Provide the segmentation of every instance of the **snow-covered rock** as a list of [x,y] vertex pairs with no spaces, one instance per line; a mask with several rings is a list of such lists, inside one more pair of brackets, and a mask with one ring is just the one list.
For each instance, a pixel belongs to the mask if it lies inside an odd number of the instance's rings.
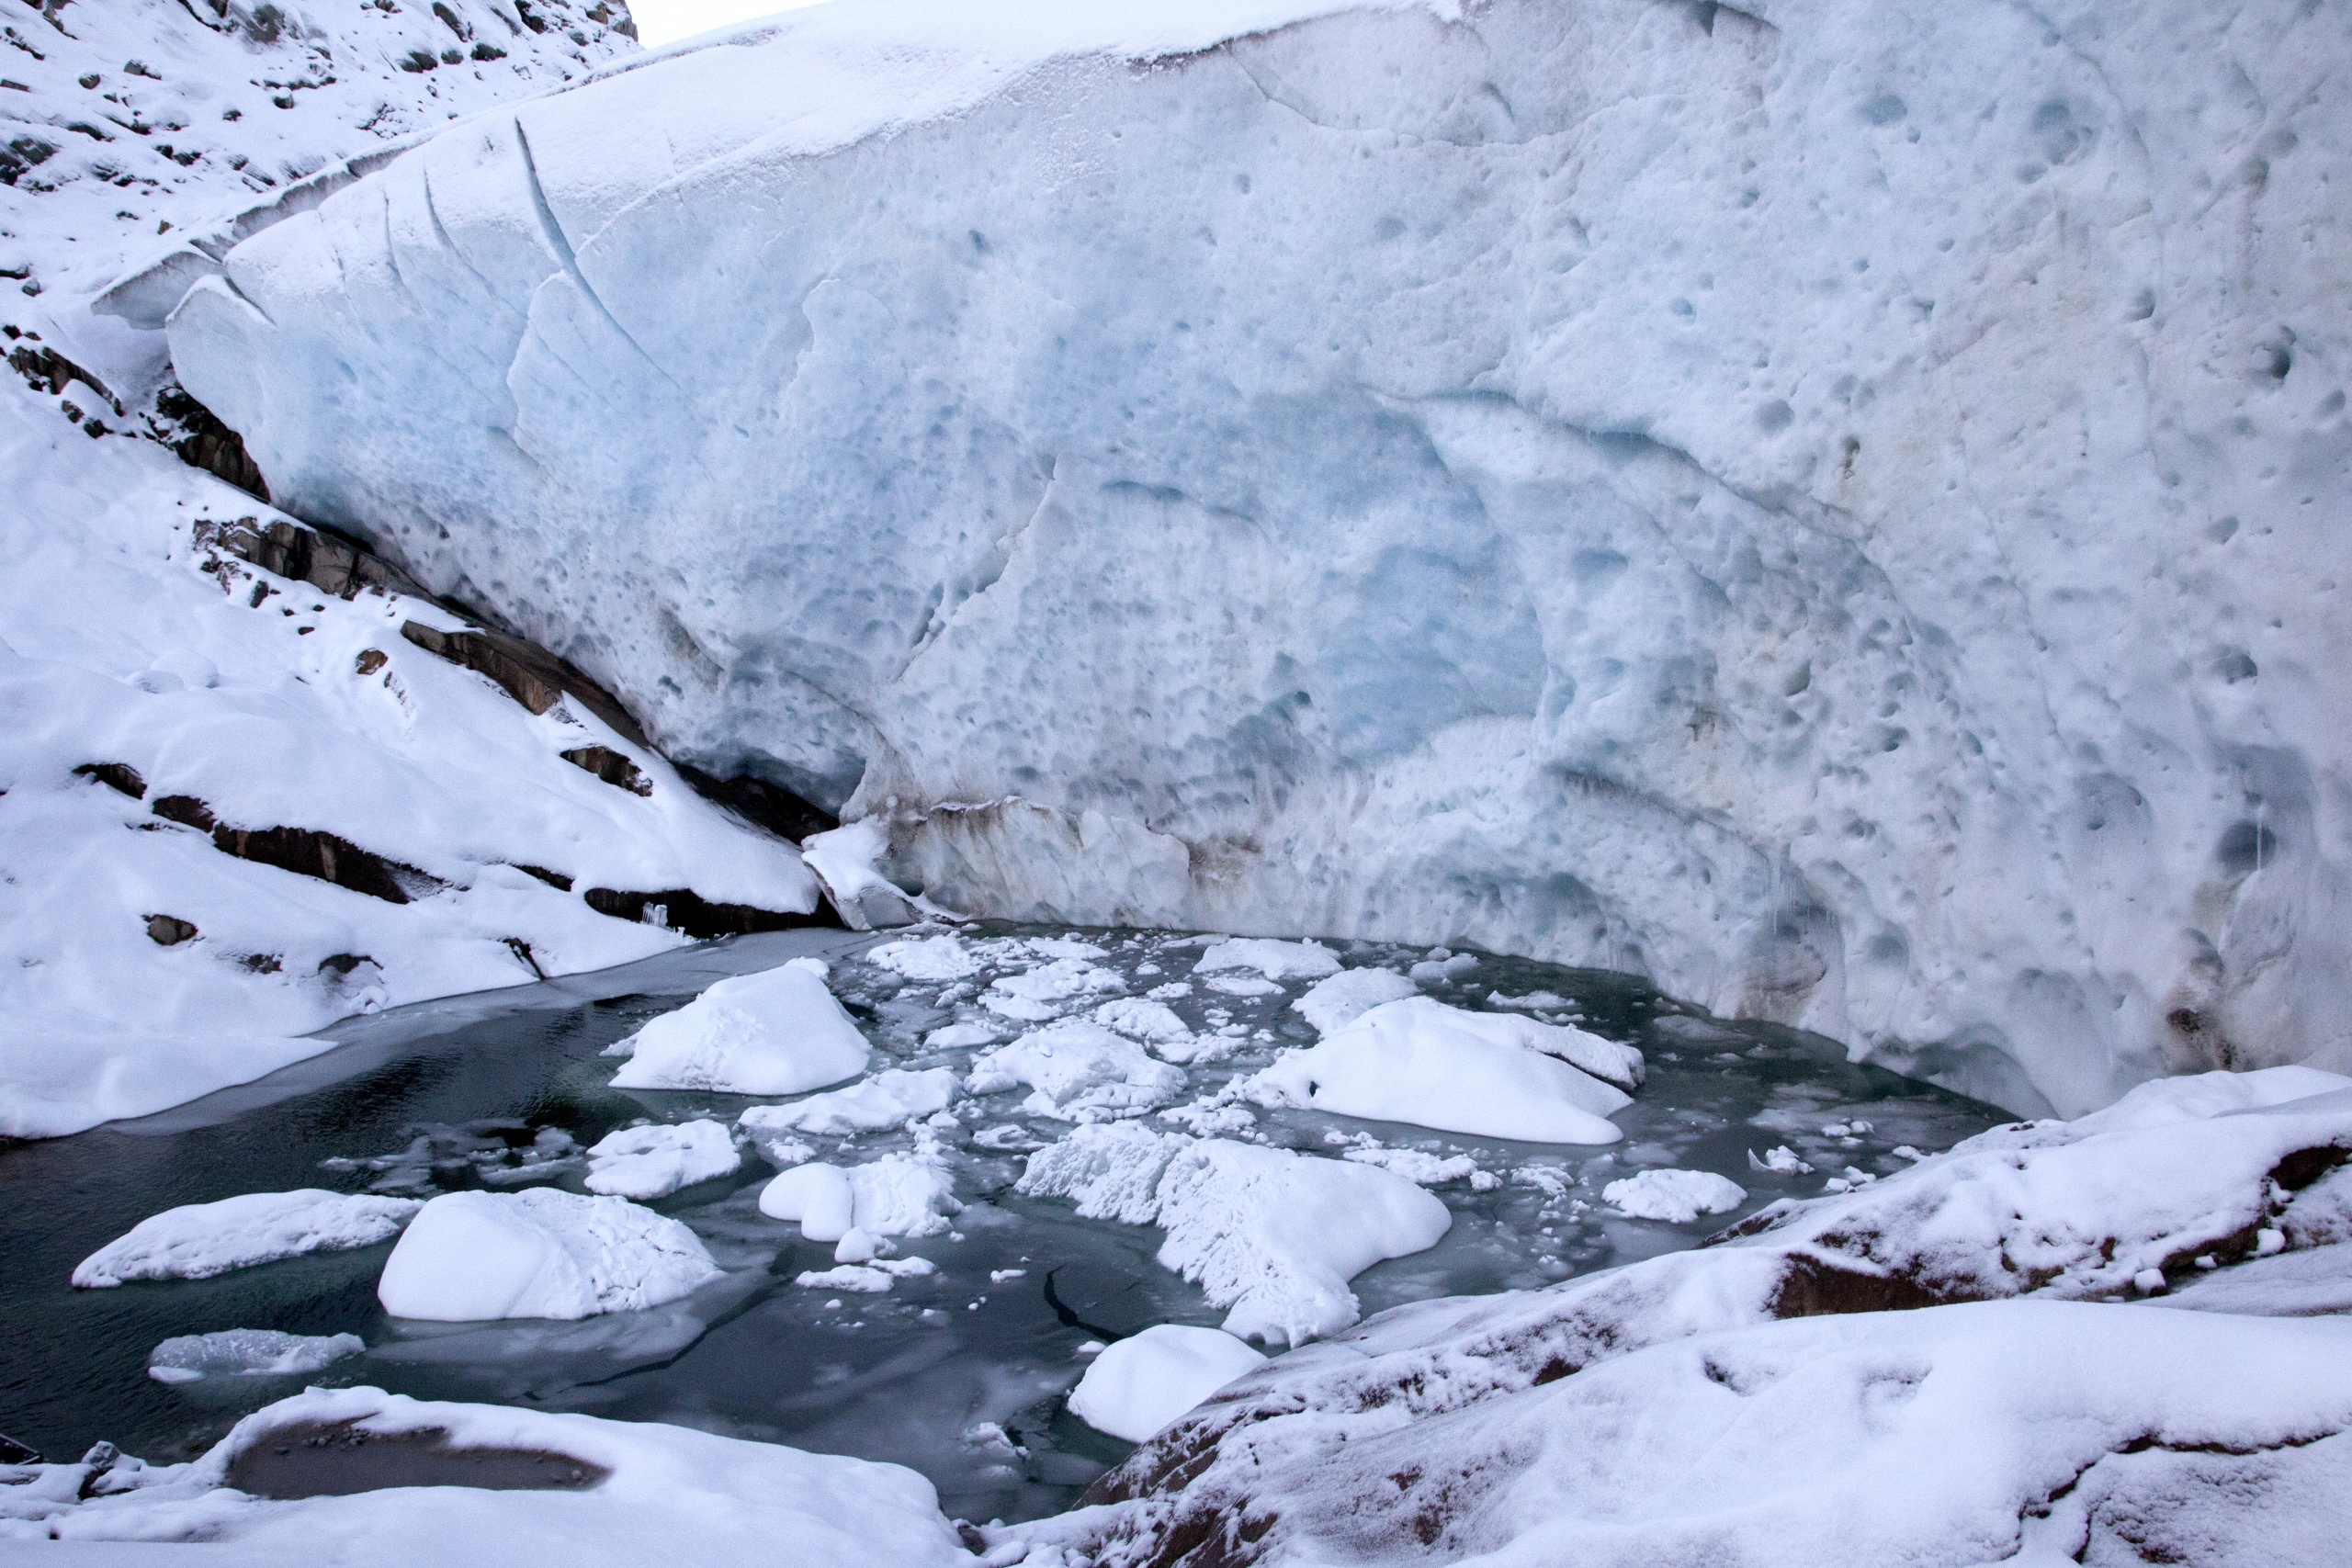
[[902,1125],[910,1119],[933,1114],[952,1104],[961,1092],[961,1084],[953,1069],[942,1067],[913,1071],[890,1067],[847,1088],[815,1094],[786,1105],[752,1107],[739,1115],[739,1124],[756,1133],[797,1132],[820,1135],[843,1135]]
[[1746,1190],[1716,1173],[1691,1170],[1651,1169],[1605,1184],[1601,1190],[1602,1201],[1623,1215],[1673,1224],[1690,1224],[1701,1216],[1732,1212],[1747,1200]]
[[947,904],[1007,916],[1453,942],[1643,973],[1715,1012],[1796,1021],[2020,1111],[2082,1111],[2166,1069],[2348,1057],[2351,729],[2334,719],[2352,623],[2334,609],[2352,551],[2334,519],[2352,457],[2352,288],[2332,180],[2352,134],[2335,81],[2352,48],[2324,6],[2084,0],[2032,10],[1894,0],[1445,4],[832,4],[662,55],[442,137],[237,248],[173,322],[175,363],[297,508],[392,545],[430,585],[468,588],[628,697],[685,757],[740,759],[888,834],[893,874]]
[[708,1251],[685,1225],[618,1197],[588,1197],[540,1187],[510,1195],[469,1190],[446,1194],[427,1202],[396,1245],[379,1281],[378,1295],[386,1312],[397,1317],[457,1322],[514,1318],[574,1319],[655,1306],[682,1297],[721,1276]]
[[1372,1009],[1417,995],[1418,987],[1406,976],[1392,970],[1374,968],[1347,969],[1318,980],[1306,993],[1291,1003],[1291,1008],[1303,1015],[1320,1035],[1328,1036],[1349,1024]]
[[1142,1047],[1097,1023],[1064,1018],[975,1057],[966,1083],[973,1094],[992,1094],[1027,1085],[1034,1091],[1023,1103],[1031,1114],[1083,1122],[1134,1114],[1165,1104],[1183,1089],[1187,1079],[1181,1069],[1152,1058]]
[[798,957],[775,969],[719,981],[684,1007],[648,1022],[627,1042],[632,1055],[611,1080],[616,1088],[695,1089],[761,1095],[795,1094],[833,1084],[865,1071],[871,1054],[867,1043],[824,983],[828,966],[820,960]]
[[277,1376],[307,1375],[366,1349],[360,1337],[347,1333],[319,1337],[300,1336],[273,1330],[236,1329],[165,1339],[151,1351],[146,1368],[150,1379],[175,1385],[217,1376]]
[[71,1280],[79,1288],[110,1288],[133,1280],[202,1279],[236,1269],[317,1251],[345,1250],[375,1245],[398,1234],[424,1207],[418,1201],[304,1189],[285,1192],[243,1194],[210,1202],[176,1207],[149,1217],[75,1266]]
[[683,1123],[627,1128],[612,1133],[586,1151],[588,1170],[583,1183],[590,1192],[642,1201],[665,1197],[687,1186],[735,1173],[741,1156],[726,1127],[715,1121],[697,1120]]
[[1265,1364],[1268,1358],[1238,1338],[1216,1329],[1161,1324],[1114,1343],[1095,1357],[1069,1398],[1069,1409],[1094,1428],[1131,1442],[1142,1442],[1238,1377]]
[[[583,1568],[637,1568],[655,1561],[739,1562],[775,1556],[781,1541],[809,1562],[890,1564],[892,1568],[967,1568],[970,1563],[927,1481],[900,1467],[721,1437],[685,1427],[495,1405],[423,1402],[369,1388],[311,1390],[248,1416],[201,1458],[185,1465],[138,1467],[135,1485],[77,1500],[82,1466],[48,1467],[71,1480],[62,1489],[32,1486],[53,1495],[0,1518],[0,1540],[40,1540],[36,1551],[101,1562],[117,1560],[96,1541],[199,1541],[238,1562],[267,1566],[359,1562],[401,1568],[458,1562],[520,1568],[557,1560]],[[390,1447],[393,1472],[446,1462],[449,1483],[426,1492],[405,1486],[343,1493],[336,1480],[366,1479],[365,1454],[339,1472],[339,1451]],[[467,1455],[514,1456],[523,1469],[555,1470],[563,1483],[499,1491],[474,1484]],[[293,1491],[306,1475],[327,1495],[274,1500],[266,1460],[293,1460],[283,1474]],[[151,1545],[124,1549],[123,1562],[158,1551]],[[562,1468],[532,1464],[541,1455],[572,1461]]]
[[1445,1205],[1406,1179],[1369,1167],[1215,1139],[1196,1140],[1117,1123],[1078,1127],[1068,1138],[1032,1154],[1017,1190],[1027,1195],[1070,1198],[1082,1216],[1159,1225],[1167,1234],[1157,1261],[1201,1285],[1211,1304],[1230,1309],[1223,1327],[1230,1335],[1293,1345],[1344,1328],[1359,1316],[1348,1280],[1377,1261],[1425,1250],[1442,1238],[1452,1224]]
[[1578,1068],[1519,1043],[1519,1032],[1547,1028],[1512,1015],[1471,1013],[1416,996],[1370,1010],[1313,1047],[1289,1052],[1244,1083],[1241,1091],[1262,1105],[1286,1104],[1477,1135],[1551,1143],[1604,1145],[1623,1136],[1607,1117],[1633,1102],[1623,1091]]
[[[2352,1296],[2352,1082],[2292,1067],[2148,1085],[2098,1117],[1997,1128],[1853,1193],[1766,1209],[1713,1243],[1532,1292],[1417,1303],[1278,1360],[1151,1439],[1092,1494],[1111,1506],[1033,1528],[1037,1539],[1144,1562],[1165,1542],[1230,1542],[1244,1519],[1261,1561],[1364,1561],[1408,1527],[1432,1546],[1498,1562],[1655,1562],[1679,1551],[1755,1563],[2135,1560],[2120,1543],[2135,1528],[2182,1562],[2331,1562],[2301,1530],[2312,1516],[2335,1517],[2352,1398],[2333,1382],[2348,1323],[2271,1324],[2246,1313],[2303,1314]],[[2143,1329],[2154,1318],[2200,1320],[2200,1330]],[[2289,1386],[2306,1358],[2325,1387]],[[2145,1294],[2148,1274],[2179,1293]]]
[[932,1235],[948,1229],[948,1217],[960,1210],[951,1173],[937,1163],[914,1154],[890,1154],[865,1164],[847,1168],[825,1163],[805,1163],[782,1171],[763,1189],[758,1203],[762,1213],[773,1218],[797,1223],[804,1239],[814,1242],[840,1242],[855,1231],[876,1237]]

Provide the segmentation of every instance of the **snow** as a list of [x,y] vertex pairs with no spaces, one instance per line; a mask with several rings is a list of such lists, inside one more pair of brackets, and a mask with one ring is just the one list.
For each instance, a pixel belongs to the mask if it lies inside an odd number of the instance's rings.
[[875,823],[856,822],[807,838],[800,846],[805,863],[824,886],[830,903],[855,931],[905,925],[936,910],[903,894],[876,871],[876,863],[888,852],[887,837]]
[[978,971],[982,962],[953,934],[895,941],[872,948],[863,955],[865,960],[913,981],[945,982],[965,978]]
[[1192,972],[1199,976],[1223,971],[1251,970],[1272,981],[1325,978],[1340,972],[1339,957],[1329,949],[1315,942],[1295,942],[1254,939],[1229,939],[1208,945]]
[[756,1133],[792,1132],[835,1136],[886,1129],[943,1111],[957,1098],[962,1088],[954,1070],[943,1067],[915,1071],[889,1068],[847,1088],[817,1094],[786,1105],[752,1107],[741,1113],[738,1123]]
[[[310,1391],[246,1417],[205,1456],[187,1465],[145,1468],[136,1488],[77,1503],[74,1492],[0,1520],[0,1539],[40,1539],[43,1551],[74,1562],[149,1562],[140,1548],[74,1547],[74,1542],[220,1542],[179,1550],[245,1562],[424,1568],[460,1562],[505,1568],[558,1561],[585,1568],[635,1568],[651,1561],[739,1562],[773,1556],[781,1541],[810,1562],[886,1563],[894,1568],[947,1568],[970,1564],[927,1481],[899,1467],[718,1436],[686,1427],[502,1406],[425,1402],[368,1388]],[[277,1502],[228,1486],[232,1461],[287,1431],[303,1434],[349,1422],[369,1434],[445,1432],[449,1448],[560,1454],[611,1472],[596,1485],[577,1489],[499,1491],[453,1484],[424,1493],[403,1488]],[[51,1467],[80,1480],[80,1467]]]
[[1601,1199],[1620,1213],[1632,1217],[1679,1224],[1690,1224],[1703,1215],[1729,1213],[1747,1200],[1746,1190],[1719,1174],[1691,1170],[1651,1169],[1604,1185]]
[[1518,1043],[1518,1032],[1546,1028],[1512,1016],[1471,1013],[1418,996],[1374,1008],[1315,1046],[1287,1054],[1246,1082],[1242,1091],[1263,1105],[1286,1104],[1473,1134],[1539,1142],[1597,1145],[1616,1142],[1622,1134],[1606,1117],[1632,1101],[1615,1087]]
[[948,1217],[960,1210],[949,1171],[917,1154],[888,1154],[872,1162],[847,1168],[825,1163],[800,1164],[780,1173],[761,1191],[760,1211],[771,1218],[797,1222],[806,1241],[838,1243],[856,1230],[871,1236],[926,1236],[948,1230]]
[[865,1071],[871,1054],[866,1042],[825,984],[827,966],[821,960],[798,957],[775,969],[719,981],[685,1006],[649,1022],[632,1037],[633,1055],[612,1079],[615,1088],[701,1089],[756,1095],[790,1095],[833,1084]]
[[1237,1337],[1216,1329],[1159,1324],[1106,1347],[1091,1362],[1068,1400],[1070,1411],[1094,1428],[1130,1442],[1140,1442],[1193,1408],[1233,1379],[1265,1364],[1268,1358]]
[[345,1250],[375,1245],[396,1235],[420,1213],[416,1201],[305,1189],[288,1192],[243,1194],[214,1201],[176,1207],[150,1217],[77,1264],[71,1278],[77,1288],[110,1288],[134,1280],[199,1279],[315,1251]]
[[1069,1198],[1081,1216],[1159,1225],[1167,1234],[1157,1261],[1199,1284],[1212,1305],[1231,1308],[1222,1326],[1231,1335],[1294,1345],[1342,1329],[1358,1319],[1358,1304],[1346,1281],[1374,1263],[1433,1247],[1452,1225],[1446,1206],[1408,1179],[1375,1168],[1222,1140],[1196,1140],[1117,1123],[1079,1127],[1064,1140],[1031,1154],[1017,1190],[1027,1195]]
[[1321,979],[1289,1005],[1304,1016],[1320,1036],[1328,1037],[1372,1009],[1416,995],[1418,988],[1412,981],[1392,970],[1374,968],[1346,969]]
[[621,692],[685,758],[746,758],[888,839],[881,869],[947,906],[997,916],[1442,942],[1639,973],[1710,1012],[1799,1024],[2026,1112],[2083,1111],[2163,1071],[2233,1063],[2344,1065],[2352,964],[2343,822],[2352,733],[2331,719],[2352,625],[2331,609],[2348,560],[2325,500],[2343,487],[2352,412],[2334,401],[2352,316],[2330,172],[2351,145],[2329,83],[2352,48],[2321,11],[2086,0],[2059,14],[1924,4],[1358,6],[907,2],[818,6],[469,123],[241,244],[171,325],[175,362],[298,509],[387,542],[432,584],[461,583]]
[[588,1170],[583,1185],[592,1192],[643,1201],[665,1197],[684,1188],[736,1173],[741,1157],[727,1128],[713,1120],[697,1120],[673,1125],[649,1125],[615,1131],[587,1150]]
[[1034,1090],[1022,1104],[1028,1113],[1069,1121],[1091,1121],[1134,1114],[1167,1103],[1184,1089],[1186,1077],[1179,1068],[1152,1059],[1143,1048],[1094,1022],[1064,1018],[974,1058],[966,1085],[976,1096],[1001,1092],[1026,1085]]
[[386,1263],[377,1292],[385,1311],[396,1317],[457,1322],[513,1318],[580,1319],[602,1314],[639,1310],[679,1299],[721,1276],[706,1247],[684,1224],[618,1197],[584,1197],[547,1187],[509,1194],[464,1190],[435,1197],[416,1216]]
[[234,1329],[165,1339],[150,1351],[147,1367],[149,1378],[170,1385],[220,1376],[277,1376],[308,1375],[367,1348],[359,1336],[346,1333],[311,1337],[272,1330]]

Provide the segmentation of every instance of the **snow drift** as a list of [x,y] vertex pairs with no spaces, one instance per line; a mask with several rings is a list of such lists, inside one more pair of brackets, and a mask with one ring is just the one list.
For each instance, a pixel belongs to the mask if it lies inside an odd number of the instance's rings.
[[394,547],[431,587],[479,598],[624,694],[666,747],[888,824],[896,874],[933,899],[1013,917],[1442,941],[1638,971],[1717,1011],[1793,1021],[2018,1110],[2085,1110],[2161,1071],[2352,1058],[2345,669],[2347,261],[2326,172],[2352,151],[2352,117],[2323,85],[2352,64],[2352,44],[2323,8],[2074,0],[2040,10],[1853,0],[1333,5],[845,4],[650,56],[546,99],[471,120],[238,247],[177,309],[170,345],[185,383],[235,428],[286,504]]

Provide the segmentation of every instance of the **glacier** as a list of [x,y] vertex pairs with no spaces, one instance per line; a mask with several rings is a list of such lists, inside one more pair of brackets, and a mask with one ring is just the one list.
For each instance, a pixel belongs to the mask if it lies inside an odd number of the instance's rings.
[[2326,6],[1823,1],[1136,4],[846,0],[615,63],[541,100],[478,113],[229,251],[170,317],[169,350],[182,382],[237,432],[288,511],[370,538],[436,591],[483,605],[618,692],[668,752],[721,774],[749,770],[888,832],[890,874],[939,904],[1021,919],[1441,942],[1637,972],[1715,1010],[1815,1028],[1878,1060],[2029,1112],[2082,1112],[2163,1072],[2352,1060],[2352,733],[2344,723],[2347,300],[2352,279],[2331,171],[2352,148],[2339,94],[2352,45]]

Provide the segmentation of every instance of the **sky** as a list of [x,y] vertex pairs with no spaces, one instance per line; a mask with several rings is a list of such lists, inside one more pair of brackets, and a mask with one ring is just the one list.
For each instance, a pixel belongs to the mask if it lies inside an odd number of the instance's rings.
[[637,25],[642,44],[654,47],[726,25],[813,4],[819,0],[629,0],[629,10]]

